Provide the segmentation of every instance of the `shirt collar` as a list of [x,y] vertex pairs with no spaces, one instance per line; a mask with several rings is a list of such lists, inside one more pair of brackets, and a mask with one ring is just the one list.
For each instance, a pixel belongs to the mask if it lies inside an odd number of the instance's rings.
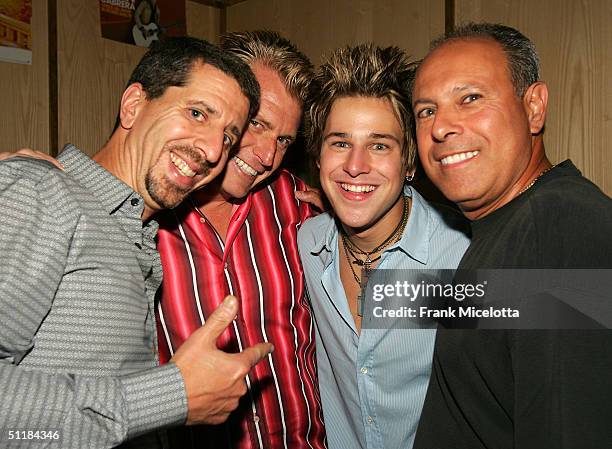
[[424,265],[427,264],[429,257],[429,244],[432,225],[431,221],[430,208],[426,201],[415,189],[410,186],[404,186],[404,192],[405,196],[412,198],[411,210],[405,230],[400,240],[389,248],[390,251],[397,247],[404,252],[410,257]]
[[[404,186],[404,195],[412,199],[411,209],[406,228],[400,240],[385,251],[398,249],[404,252],[410,257],[419,262],[426,265],[429,258],[429,249],[430,235],[432,226],[431,221],[430,211],[426,201],[417,191],[410,186]],[[311,251],[312,254],[318,254],[324,249],[333,253],[335,249],[334,246],[337,242],[338,230],[336,225],[336,221],[332,219],[316,241]]]
[[71,144],[67,144],[58,158],[58,160],[63,164],[65,172],[87,189],[99,199],[105,211],[112,214],[124,204],[130,198],[137,200],[138,202],[134,208],[140,217],[144,208],[144,202],[141,196],[135,192],[128,186],[88,156]]

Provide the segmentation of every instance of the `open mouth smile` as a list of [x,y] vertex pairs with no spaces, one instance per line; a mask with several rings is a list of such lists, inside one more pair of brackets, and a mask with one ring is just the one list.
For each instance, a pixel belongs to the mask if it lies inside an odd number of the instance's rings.
[[258,175],[258,172],[252,167],[244,161],[236,156],[233,159],[238,168],[244,173],[250,176],[254,177]]
[[183,159],[171,152],[170,153],[170,157],[171,161],[177,169],[179,173],[186,177],[193,178],[197,173],[191,169],[187,163]]
[[345,183],[341,183],[340,185],[342,189],[349,192],[360,193],[367,193],[372,191],[375,190],[376,186],[370,185],[356,185]]
[[479,151],[469,151],[467,152],[459,153],[448,156],[440,160],[442,165],[450,165],[465,161],[474,157],[479,154]]

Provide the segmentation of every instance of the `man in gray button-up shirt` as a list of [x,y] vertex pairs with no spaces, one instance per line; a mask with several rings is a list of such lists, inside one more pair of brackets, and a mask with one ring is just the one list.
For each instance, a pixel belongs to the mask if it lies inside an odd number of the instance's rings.
[[[183,345],[168,365],[158,368],[153,301],[161,279],[161,268],[154,240],[158,225],[150,218],[157,211],[177,205],[189,192],[209,182],[223,169],[230,147],[237,141],[248,118],[257,109],[259,92],[256,81],[247,66],[212,45],[190,37],[165,40],[149,51],[137,66],[121,99],[119,123],[108,143],[91,159],[69,144],[60,157],[65,173],[42,161],[17,158],[0,163],[0,247],[3,261],[0,265],[0,388],[3,398],[0,408],[0,447],[27,446],[34,443],[63,448],[111,447],[158,428],[184,423],[222,423],[245,391],[244,378],[251,366],[270,351],[269,345],[258,345],[233,356],[216,350],[215,339],[236,314],[237,302],[229,298],[206,324]],[[146,447],[155,447],[157,436],[150,433],[139,442]]]

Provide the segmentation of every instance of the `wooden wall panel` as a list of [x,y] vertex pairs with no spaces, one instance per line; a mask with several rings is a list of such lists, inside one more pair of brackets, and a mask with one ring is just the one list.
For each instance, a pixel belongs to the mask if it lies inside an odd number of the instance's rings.
[[227,8],[227,31],[262,29],[271,29],[279,32],[291,39],[316,64],[320,63],[322,55],[340,46],[368,41],[373,41],[381,45],[398,45],[415,57],[422,57],[426,51],[431,38],[443,32],[444,28],[444,0],[425,2],[414,0],[388,0],[383,2],[374,0],[314,0],[306,2],[299,0],[248,0]]
[[33,13],[31,22],[33,59],[32,65],[26,65],[0,62],[0,86],[2,86],[2,107],[0,107],[0,151],[15,150],[22,147],[33,147],[49,153],[50,144],[49,135],[49,98],[48,75],[48,54],[47,39],[48,29],[47,0],[32,0],[32,7]]
[[97,0],[58,0],[58,106],[59,148],[69,141],[92,156],[104,145],[112,130],[118,108],[120,96],[131,71],[144,52],[142,48],[101,38],[99,9]]
[[186,1],[186,14],[188,34],[192,36],[207,40],[214,43],[218,43],[221,32],[221,24],[220,9],[215,7],[207,6],[191,1]]
[[[104,144],[110,135],[116,119],[120,97],[131,72],[146,49],[101,38],[99,10],[97,0],[58,0],[59,127],[59,144],[60,148],[67,142],[73,143],[91,155],[95,154]],[[215,41],[218,35],[219,17],[217,9],[187,1],[188,24],[188,33]]]
[[554,164],[570,157],[585,175],[603,189],[608,195],[612,195],[612,153],[609,149],[612,141],[612,76],[612,5],[609,0],[589,0],[578,2],[571,0],[544,0],[537,2],[529,0],[455,0],[457,22],[472,20],[477,21],[481,20],[504,23],[517,28],[535,42],[542,64],[542,76],[549,86],[549,106],[545,139],[547,153]]

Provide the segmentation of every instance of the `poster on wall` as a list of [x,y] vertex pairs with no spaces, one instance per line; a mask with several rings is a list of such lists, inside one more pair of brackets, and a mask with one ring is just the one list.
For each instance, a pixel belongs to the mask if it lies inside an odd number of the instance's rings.
[[102,37],[113,40],[145,47],[149,47],[151,43],[165,36],[181,36],[186,35],[185,1],[167,0],[99,0]]
[[32,42],[31,27],[32,5],[30,0],[0,0],[0,61],[5,61],[15,63],[28,64],[32,64],[32,53],[31,40]]

